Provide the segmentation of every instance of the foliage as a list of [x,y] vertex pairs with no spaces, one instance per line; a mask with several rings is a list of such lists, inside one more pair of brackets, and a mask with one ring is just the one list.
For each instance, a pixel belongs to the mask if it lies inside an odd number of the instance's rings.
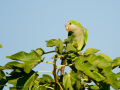
[[[111,86],[115,89],[120,89],[120,71],[116,74],[111,71],[115,68],[119,66],[120,68],[120,57],[117,57],[117,58],[113,60],[108,56],[102,53],[96,54],[96,53],[101,50],[90,48],[89,48],[81,55],[79,55],[78,51],[72,44],[72,40],[74,36],[69,37],[63,41],[60,39],[53,39],[46,41],[47,43],[47,47],[55,47],[54,51],[45,52],[42,48],[39,48],[35,50],[31,50],[31,52],[27,53],[23,51],[17,53],[10,56],[5,56],[8,58],[15,61],[9,62],[4,66],[0,66],[0,90],[2,90],[6,85],[7,81],[8,83],[13,85],[13,87],[10,87],[10,90],[85,90],[86,88],[89,90],[110,90],[110,86]],[[53,64],[54,68],[53,67],[53,71],[36,71],[36,72],[32,70],[36,65],[40,64],[44,63]],[[51,52],[55,52],[55,56],[52,56],[53,62],[48,62],[41,58],[45,54],[53,53]],[[53,74],[54,78],[47,74],[43,74],[43,76],[42,77],[38,77],[40,72],[48,72]],[[70,73],[61,73],[64,72],[64,67],[70,67],[71,69]],[[60,57],[61,61],[61,65],[57,66],[56,67],[56,62]],[[7,75],[5,74],[3,70],[8,70],[8,69],[12,70],[11,73],[7,73]],[[94,82],[94,85],[90,85],[91,82]],[[61,74],[59,75],[58,73],[60,70]],[[0,48],[2,48],[2,46],[0,43]]]

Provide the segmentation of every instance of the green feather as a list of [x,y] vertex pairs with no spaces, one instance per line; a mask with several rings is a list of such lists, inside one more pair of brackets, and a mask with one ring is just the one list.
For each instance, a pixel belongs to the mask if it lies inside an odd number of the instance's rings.
[[70,20],[71,23],[78,26],[82,28],[83,27],[80,23],[75,21],[76,20]]

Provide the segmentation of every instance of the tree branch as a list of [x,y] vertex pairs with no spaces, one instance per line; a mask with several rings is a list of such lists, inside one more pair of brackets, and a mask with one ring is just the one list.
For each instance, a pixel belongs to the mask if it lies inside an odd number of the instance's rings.
[[[61,87],[63,83],[63,76],[65,67],[66,61],[64,60],[62,60],[62,65],[61,70],[60,83]],[[61,90],[61,88],[59,89]]]
[[55,82],[55,86],[54,90],[57,90],[57,83],[56,70],[56,66],[57,68],[56,63],[56,57],[53,62],[54,63],[53,66],[54,68],[53,73]]

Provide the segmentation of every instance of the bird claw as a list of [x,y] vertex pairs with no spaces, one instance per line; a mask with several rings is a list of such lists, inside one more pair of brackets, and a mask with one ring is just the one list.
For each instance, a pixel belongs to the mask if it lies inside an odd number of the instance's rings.
[[82,56],[82,52],[80,51],[81,52],[77,52],[79,56]]

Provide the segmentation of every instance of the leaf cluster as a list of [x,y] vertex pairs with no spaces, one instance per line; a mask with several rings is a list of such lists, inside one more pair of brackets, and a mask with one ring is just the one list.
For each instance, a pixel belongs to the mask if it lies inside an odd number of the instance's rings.
[[[120,57],[118,57],[113,60],[108,56],[102,53],[96,54],[100,50],[92,48],[88,48],[83,54],[72,45],[73,39],[76,36],[69,36],[68,38],[63,41],[60,39],[53,39],[46,41],[47,43],[47,47],[54,47],[56,48],[52,51],[46,52],[41,48],[39,48],[35,50],[31,50],[31,52],[27,53],[23,51],[21,51],[10,56],[5,56],[8,58],[15,61],[9,62],[4,66],[0,66],[0,90],[2,90],[6,85],[7,81],[8,83],[13,85],[13,87],[10,87],[10,90],[58,90],[85,90],[86,88],[89,90],[110,90],[110,86],[111,86],[115,89],[120,89],[120,73],[119,71],[116,75],[112,70],[119,66],[120,68]],[[32,70],[36,65],[43,64],[41,63],[53,64],[54,68],[53,69],[54,72],[50,71],[36,71]],[[56,52],[54,56],[52,56],[53,62],[49,62],[45,61],[45,58],[42,59],[42,55],[52,53],[52,52]],[[65,72],[63,75],[57,73],[62,72],[62,68],[60,67],[70,67],[71,71],[68,73]],[[54,78],[47,74],[43,74],[43,76],[39,77],[39,72],[49,72],[53,74]],[[55,61],[59,60],[58,59],[59,57],[61,61],[61,65],[57,66],[56,65]],[[8,69],[12,70],[11,73],[7,73],[7,76],[4,72],[4,70],[8,70]],[[90,85],[91,82],[94,82],[94,85]],[[66,62],[63,66],[62,62]]]

